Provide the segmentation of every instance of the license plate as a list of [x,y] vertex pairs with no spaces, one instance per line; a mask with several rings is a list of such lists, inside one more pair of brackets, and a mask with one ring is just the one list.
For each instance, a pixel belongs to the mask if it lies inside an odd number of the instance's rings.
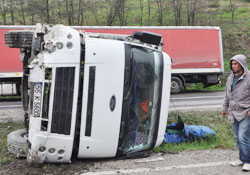
[[35,83],[34,87],[34,91],[33,106],[33,116],[36,117],[40,117],[41,108],[41,104],[42,90],[42,83]]

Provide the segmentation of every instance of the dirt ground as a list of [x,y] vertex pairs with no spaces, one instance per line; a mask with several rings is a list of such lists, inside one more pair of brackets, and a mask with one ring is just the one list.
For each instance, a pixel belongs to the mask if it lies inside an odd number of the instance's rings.
[[84,160],[76,160],[69,164],[55,164],[33,165],[28,164],[25,159],[16,159],[0,167],[0,174],[3,175],[31,175],[35,174],[40,175],[77,175],[82,174],[91,175],[116,174],[131,174],[135,175],[140,174],[147,175],[151,174],[158,175],[164,174],[168,175],[177,174],[179,175],[184,174],[191,174],[198,175],[202,174],[217,175],[217,174],[224,175],[233,174],[231,175],[245,174],[249,174],[245,172],[242,172],[241,167],[231,167],[229,163],[238,159],[238,151],[235,149],[229,149],[225,150],[221,149],[213,149],[215,150],[210,150],[188,151],[180,152],[176,154],[164,153],[152,153],[150,157],[146,158],[136,159],[126,159],[122,160],[114,159],[106,159]]
[[0,168],[0,174],[3,175],[21,175],[19,174],[26,175],[35,175],[33,174],[40,175],[63,175],[80,174],[86,172],[88,172],[90,167],[94,165],[94,161],[74,161],[70,164],[53,164],[35,165],[31,165],[26,162],[26,159],[17,159],[13,161],[8,163],[7,163],[1,167]]
[[0,109],[0,122],[14,121],[18,123],[22,123],[24,121],[23,117],[24,119],[23,115],[24,117],[24,112],[22,108],[18,109]]

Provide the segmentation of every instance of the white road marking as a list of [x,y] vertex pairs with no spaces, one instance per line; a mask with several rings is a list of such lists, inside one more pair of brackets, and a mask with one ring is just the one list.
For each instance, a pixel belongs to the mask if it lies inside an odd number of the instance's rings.
[[180,107],[177,105],[176,104],[174,108],[173,104],[172,106],[169,106],[169,111],[182,110],[190,110],[194,111],[205,110],[205,111],[207,110],[211,110],[211,109],[215,110],[222,109],[222,105],[213,105],[205,106],[207,105],[201,106],[196,106],[184,107]]
[[150,172],[163,171],[175,169],[180,169],[197,168],[210,167],[215,166],[228,165],[233,161],[224,161],[222,162],[217,162],[203,163],[193,164],[183,165],[173,166],[161,167],[149,168],[145,168],[127,169],[115,170],[109,171],[93,172],[89,172],[81,174],[82,175],[108,175],[125,174],[130,174],[137,173]]
[[18,107],[22,107],[22,105],[2,105],[4,106],[0,106],[0,108],[7,108]]
[[153,162],[166,160],[162,157],[157,157],[159,158],[145,158],[133,161],[136,163],[142,163]]
[[171,100],[179,100],[194,99],[203,99],[218,98],[224,98],[224,96],[199,96],[197,97],[178,97],[172,98],[170,97]]

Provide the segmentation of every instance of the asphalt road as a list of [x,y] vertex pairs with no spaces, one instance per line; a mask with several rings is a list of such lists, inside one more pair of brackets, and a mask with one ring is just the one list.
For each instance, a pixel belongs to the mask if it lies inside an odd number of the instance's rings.
[[[178,94],[172,94],[170,100],[170,106],[169,106],[172,110],[176,108],[176,109],[181,110],[189,109],[191,110],[195,109],[216,108],[220,108],[223,102],[224,97],[225,93],[224,91],[207,91],[203,92],[199,91],[193,91],[191,92],[184,93]],[[14,109],[18,109],[22,108],[21,103],[20,101],[13,101],[11,102],[0,102],[0,110],[10,108]]]
[[224,100],[225,91],[202,91],[204,92],[199,91],[195,91],[193,92],[189,92],[180,94],[172,95],[171,94],[169,109],[170,107],[170,110],[210,110],[217,110],[221,109],[222,104]]
[[1,101],[0,104],[0,122],[12,121],[19,122],[23,122],[24,116],[24,112],[23,110],[21,101],[15,101],[5,102]]
[[[221,109],[221,106],[223,102],[225,92],[221,91],[207,91],[203,92],[199,91],[194,91],[196,92],[190,92],[173,95],[171,95],[170,103],[169,107],[170,111],[179,110],[177,111],[186,110],[190,110],[188,111],[197,110],[217,110]],[[1,101],[3,102],[0,102],[0,122],[4,120],[10,120],[21,121],[23,120],[23,116],[22,105],[21,101],[17,101],[5,102]]]
[[4,101],[0,102],[0,110],[7,109],[22,109],[22,102],[20,101],[9,101],[5,102],[7,101]]
[[238,160],[238,151],[235,149],[215,149],[213,150],[206,150],[190,151],[186,151],[175,154],[171,154],[167,153],[163,155],[159,153],[151,155],[149,158],[134,159],[126,160],[95,160],[94,162],[94,166],[90,166],[90,171],[86,172],[78,173],[84,175],[153,175],[216,175],[241,175],[250,174],[246,172],[242,172],[241,167],[234,167],[230,166],[230,162]]

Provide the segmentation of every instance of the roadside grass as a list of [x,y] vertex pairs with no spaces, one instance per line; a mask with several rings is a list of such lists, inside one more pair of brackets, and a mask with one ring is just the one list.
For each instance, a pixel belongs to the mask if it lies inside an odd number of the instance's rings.
[[7,96],[3,95],[0,95],[0,101],[14,101],[19,100],[17,101],[21,100],[21,96],[11,95],[10,96],[6,95]]
[[226,60],[224,60],[224,70],[225,72],[229,72],[230,70],[230,60],[228,59]]
[[[180,115],[184,123],[188,125],[202,125],[207,126],[212,129],[216,132],[216,136],[213,137],[211,136],[201,140],[196,140],[192,142],[189,142],[177,144],[167,144],[163,143],[161,146],[154,149],[153,152],[158,152],[162,151],[173,152],[171,153],[187,150],[194,150],[211,149],[220,148],[224,149],[231,148],[235,147],[235,143],[233,137],[231,129],[231,125],[226,119],[221,117],[219,111],[192,111],[188,112],[181,112]],[[0,166],[12,161],[15,159],[15,156],[10,155],[7,151],[7,135],[11,132],[20,128],[24,128],[24,124],[19,124],[12,122],[8,122],[6,123],[0,123]],[[170,112],[168,119],[168,124],[172,123],[177,122],[177,112]]]
[[189,85],[186,87],[187,92],[188,91],[199,90],[207,90],[211,91],[212,90],[214,91],[225,90],[225,84],[221,84],[223,83],[215,85],[204,88],[202,83],[193,83]]
[[24,128],[24,125],[19,123],[9,122],[5,123],[0,123],[0,154],[0,166],[10,161],[14,160],[15,157],[7,152],[7,136],[9,133],[18,129]]
[[[208,127],[216,132],[216,136],[209,136],[204,139],[192,141],[193,142],[183,142],[178,144],[174,144],[164,143],[159,147],[158,147],[153,150],[155,152],[165,151],[175,153],[173,152],[178,152],[186,150],[194,150],[211,149],[220,148],[224,149],[231,148],[235,147],[235,144],[233,136],[231,129],[231,125],[227,120],[226,118],[222,118],[219,111],[192,111],[190,112],[181,112],[180,115],[184,123],[188,125],[199,125],[208,126]],[[176,112],[170,112],[169,114],[168,121],[168,125],[177,122],[177,116],[178,116]]]

